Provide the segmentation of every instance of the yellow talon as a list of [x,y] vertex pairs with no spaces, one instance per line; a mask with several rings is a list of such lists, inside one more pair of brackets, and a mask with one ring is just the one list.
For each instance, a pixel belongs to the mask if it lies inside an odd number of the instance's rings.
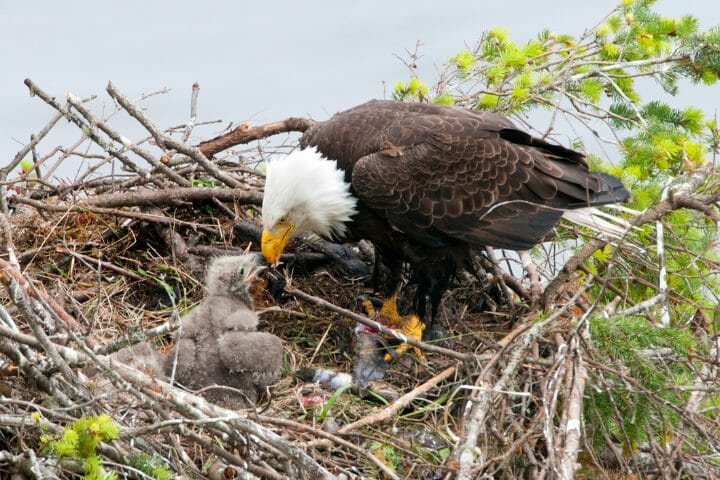
[[365,311],[367,316],[372,318],[376,317],[377,314],[374,306],[371,300],[367,299],[366,299],[361,302],[361,304]]
[[[373,317],[377,320],[409,338],[421,340],[425,326],[417,315],[413,314],[402,316],[399,313],[397,307],[397,293],[386,299],[378,313],[370,300],[366,300],[362,301],[362,305],[369,317]],[[401,355],[409,350],[416,354],[418,358],[425,359],[424,355],[419,348],[410,345],[406,343],[401,343],[395,350],[395,357]],[[387,352],[384,357],[385,361],[389,363],[393,361],[394,356]],[[394,337],[388,336],[387,339],[390,340]]]
[[397,307],[397,296],[398,295],[394,294],[386,300],[383,304],[380,311],[379,316],[387,321],[387,325],[396,328],[401,328],[403,323],[403,319],[398,312]]
[[[402,317],[399,317],[399,325],[396,330],[400,333],[404,334],[406,337],[418,340],[422,340],[422,334],[426,327],[417,315],[413,314]],[[425,356],[419,348],[406,343],[401,343],[396,349],[396,355],[401,355],[410,349],[419,359],[424,360]],[[388,363],[392,361],[393,355],[387,353],[384,358]]]

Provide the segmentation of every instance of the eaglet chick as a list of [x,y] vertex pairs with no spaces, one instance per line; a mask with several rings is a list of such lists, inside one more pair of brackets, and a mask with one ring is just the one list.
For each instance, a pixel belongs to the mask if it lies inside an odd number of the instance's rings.
[[253,255],[222,257],[215,259],[208,269],[207,280],[208,296],[201,305],[183,318],[182,323],[181,337],[177,344],[177,364],[175,377],[178,382],[191,389],[200,389],[214,384],[231,388],[212,388],[205,391],[203,395],[212,401],[223,403],[229,406],[240,406],[248,401],[255,403],[259,394],[279,377],[282,366],[282,344],[278,336],[265,332],[257,332],[258,316],[252,309],[252,301],[249,290],[250,283],[260,269]]
[[197,390],[212,387],[200,392],[207,400],[222,404],[229,408],[238,408],[257,401],[259,394],[280,376],[282,365],[282,344],[278,336],[265,332],[257,332],[258,317],[252,309],[252,301],[249,289],[251,283],[261,268],[257,263],[259,257],[252,255],[219,257],[211,262],[206,279],[208,296],[199,306],[183,318],[176,349],[164,354],[157,352],[151,342],[144,342],[124,349],[114,354],[113,358],[160,378],[169,378],[172,374],[173,364],[177,355],[175,370],[175,381],[190,389]]

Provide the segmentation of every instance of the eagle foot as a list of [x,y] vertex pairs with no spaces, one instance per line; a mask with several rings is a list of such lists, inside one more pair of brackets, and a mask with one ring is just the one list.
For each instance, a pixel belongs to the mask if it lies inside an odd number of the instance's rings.
[[[382,305],[379,312],[376,309],[373,299],[366,297],[361,298],[361,303],[368,316],[393,329],[409,338],[421,340],[425,329],[425,325],[416,314],[400,315],[397,309],[397,299],[396,295],[391,295]],[[407,343],[402,343],[392,352],[386,353],[384,357],[386,362],[391,363],[395,361],[400,355],[410,350],[420,359],[425,359],[424,355],[420,349]]]
[[[402,325],[394,328],[395,330],[409,338],[412,338],[416,340],[422,340],[423,332],[425,329],[425,325],[415,313],[399,317],[398,323]],[[425,358],[424,354],[418,347],[405,343],[401,343],[395,350],[395,357],[389,353],[386,353],[384,358],[386,362],[391,363],[393,360],[409,350],[413,352],[419,359],[424,360]]]

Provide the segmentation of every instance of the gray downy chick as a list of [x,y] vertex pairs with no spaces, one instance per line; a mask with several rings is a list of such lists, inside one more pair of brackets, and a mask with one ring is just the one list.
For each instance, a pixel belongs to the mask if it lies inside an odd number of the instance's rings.
[[231,408],[238,408],[257,401],[259,393],[279,378],[282,366],[282,344],[279,338],[267,332],[256,332],[258,321],[257,315],[252,309],[252,301],[249,290],[250,283],[261,269],[256,255],[222,257],[215,259],[209,267],[207,277],[208,296],[202,304],[182,319],[181,337],[177,344],[178,354],[175,378],[180,384],[195,390],[214,385],[226,386],[231,388],[211,388],[202,393],[211,401],[222,403]]
[[147,341],[124,348],[111,355],[113,359],[130,366],[138,370],[142,371],[155,378],[166,379],[166,371],[168,360],[168,356],[156,350],[152,341]]

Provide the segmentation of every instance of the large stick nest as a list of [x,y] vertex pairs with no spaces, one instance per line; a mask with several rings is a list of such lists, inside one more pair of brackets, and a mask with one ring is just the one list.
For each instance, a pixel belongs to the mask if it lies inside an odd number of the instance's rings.
[[[663,424],[650,424],[644,444],[630,445],[620,426],[591,426],[606,444],[593,443],[583,411],[589,389],[611,391],[620,383],[660,410],[668,406],[667,394],[649,391],[619,363],[609,365],[590,341],[588,319],[602,308],[589,297],[590,290],[602,284],[619,298],[605,306],[607,315],[633,307],[624,293],[637,251],[617,248],[601,273],[576,275],[586,259],[607,244],[603,239],[582,239],[561,255],[568,263],[546,262],[540,273],[532,265],[525,276],[519,257],[490,251],[477,254],[478,275],[460,278],[445,298],[440,317],[453,342],[427,349],[425,360],[409,354],[390,365],[384,384],[371,387],[391,400],[353,388],[333,391],[294,376],[299,368],[352,372],[353,332],[362,310],[358,296],[372,294],[366,275],[372,264],[372,247],[363,243],[341,247],[311,238],[292,244],[281,275],[291,294],[279,294],[274,282],[254,293],[262,327],[284,340],[286,370],[255,410],[229,411],[205,401],[201,396],[108,361],[106,355],[130,343],[152,338],[159,349],[170,349],[179,318],[204,298],[204,269],[209,257],[257,250],[264,161],[274,154],[288,152],[295,142],[290,132],[304,131],[312,120],[289,119],[258,127],[230,125],[213,139],[199,143],[195,138],[197,87],[193,91],[191,120],[171,129],[156,126],[138,105],[108,85],[115,109],[101,118],[90,109],[91,102],[70,95],[62,103],[28,80],[30,90],[57,111],[46,127],[2,170],[0,229],[3,235],[0,349],[3,365],[0,393],[0,470],[3,476],[72,478],[84,469],[82,458],[57,456],[47,447],[78,419],[108,413],[122,427],[119,437],[96,447],[108,470],[133,478],[148,478],[154,461],[190,478],[376,478],[556,477],[581,472],[590,477],[634,472],[649,476],[718,476],[718,421],[702,412],[716,375],[714,336],[702,333],[707,350],[693,358],[679,358],[673,352],[647,351],[655,365],[672,369],[684,363],[696,388],[670,407],[677,429],[662,446],[651,440]],[[49,149],[42,140],[63,118],[80,128],[77,143]],[[131,141],[112,128],[111,117],[124,110],[148,131],[147,137]],[[689,206],[680,194],[631,219],[638,225],[655,221],[673,209]],[[710,215],[718,193],[706,190],[699,209]],[[24,158],[33,158],[33,167],[14,171]],[[110,379],[115,390],[98,389],[102,378]],[[555,251],[539,249],[536,262],[546,255],[557,259]],[[620,419],[619,402],[608,407]],[[701,180],[692,176],[686,182],[696,188]],[[640,315],[654,306],[634,306]]]

